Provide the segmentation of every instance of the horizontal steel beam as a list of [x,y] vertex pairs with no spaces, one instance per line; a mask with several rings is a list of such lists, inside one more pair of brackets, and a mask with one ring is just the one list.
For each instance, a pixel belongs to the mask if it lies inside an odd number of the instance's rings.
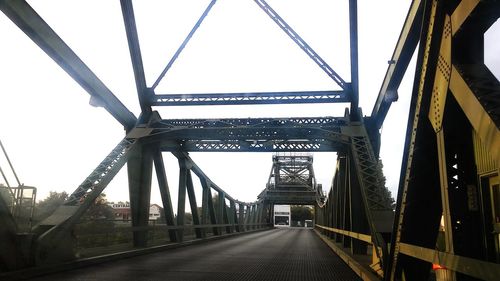
[[322,128],[332,130],[336,127],[338,129],[343,126],[347,126],[347,120],[343,117],[292,117],[288,118],[234,118],[212,119],[165,119],[153,124],[153,127],[158,128],[222,128],[235,128],[240,127],[244,128],[253,127],[265,128],[276,127],[291,127],[295,128],[300,127],[308,127]]
[[388,67],[377,99],[370,117],[374,118],[377,128],[381,128],[388,111],[392,103],[398,99],[397,91],[418,43],[422,19],[423,10],[422,7],[423,5],[421,0],[414,0],[411,5],[403,27]]
[[339,151],[345,148],[343,145],[339,143],[322,139],[318,140],[297,141],[290,140],[262,141],[232,141],[226,140],[222,141],[214,140],[192,140],[182,141],[178,143],[168,142],[163,142],[162,147],[163,151],[170,151],[180,149],[184,151],[197,152],[215,152],[219,151],[234,152],[288,152],[292,151],[297,152],[313,151],[318,152],[326,152]]
[[483,280],[496,280],[500,274],[500,266],[496,263],[481,260],[440,251],[406,243],[399,243],[401,253],[433,264],[437,264],[447,269]]
[[229,119],[166,119],[151,123],[147,128],[138,127],[131,131],[127,137],[132,138],[140,138],[147,143],[159,143],[163,151],[235,151],[274,152],[301,151],[305,152],[312,151],[344,151],[350,142],[351,131],[353,131],[346,118],[328,117],[300,117],[298,118],[251,118]]
[[151,125],[152,132],[147,138],[152,142],[160,142],[163,151],[181,150],[186,151],[253,151],[257,152],[282,151],[338,151],[344,148],[349,141],[349,137],[341,133],[341,128],[347,125],[345,119],[330,117],[319,117],[317,118],[258,118],[236,119],[189,119],[163,120]]
[[356,239],[372,244],[372,239],[371,235],[354,232],[349,231],[336,228],[329,227],[317,224],[316,223],[315,227],[331,232],[341,234]]
[[116,118],[124,127],[129,128],[133,127],[137,119],[105,85],[73,51],[35,11],[31,6],[24,1],[19,0],[6,0],[0,2],[0,9],[12,21],[32,40],[81,86],[92,96],[91,100],[100,106],[102,106]]
[[221,93],[199,94],[173,94],[155,95],[150,103],[155,106],[179,106],[202,105],[232,105],[255,104],[287,104],[310,103],[346,103],[351,101],[350,95],[345,91],[311,91],[289,92],[264,92],[258,93],[254,92],[244,93]]

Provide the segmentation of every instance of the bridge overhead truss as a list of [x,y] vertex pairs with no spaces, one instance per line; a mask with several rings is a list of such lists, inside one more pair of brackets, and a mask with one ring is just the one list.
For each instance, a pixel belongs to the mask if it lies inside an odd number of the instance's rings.
[[[185,241],[185,229],[192,228],[197,239],[205,238],[208,232],[217,235],[269,227],[272,204],[281,201],[268,195],[280,188],[306,182],[305,189],[314,193],[315,215],[316,229],[352,253],[372,256],[371,271],[385,280],[429,280],[433,263],[444,268],[436,274],[439,280],[496,280],[500,274],[498,194],[498,178],[500,163],[500,83],[484,64],[483,34],[500,17],[499,1],[457,0],[413,0],[371,115],[365,118],[358,107],[357,0],[349,0],[351,60],[351,82],[346,82],[264,0],[255,0],[256,4],[337,84],[340,90],[292,92],[180,94],[156,94],[155,89],[216,3],[212,0],[153,85],[146,84],[132,1],[120,0],[141,112],[138,118],[129,111],[91,70],[32,8],[25,0],[0,0],[0,10],[89,93],[92,104],[104,107],[126,130],[124,138],[56,211],[34,229],[32,234],[23,237],[32,249],[21,248],[15,222],[0,196],[0,269],[10,269],[75,259],[71,250],[71,230],[119,171],[127,164],[134,247],[147,247],[148,219],[153,165],[158,179],[170,242]],[[277,156],[265,191],[256,202],[240,202],[210,180],[189,156],[192,151],[299,152],[334,151],[338,153],[336,172],[331,188],[325,197],[315,180],[311,162],[308,157],[298,165]],[[289,103],[329,103],[334,102],[351,103],[343,117],[214,119],[163,119],[152,106],[221,105]],[[396,209],[387,190],[379,161],[380,129],[391,105],[397,98],[397,90],[417,46],[417,62]],[[162,156],[164,152],[173,153],[179,164],[177,211],[173,209]],[[198,207],[193,175],[199,178],[202,189],[201,208]],[[186,201],[193,216],[193,225],[185,225]]]
[[266,187],[258,196],[259,199],[271,205],[315,205],[324,201],[324,197],[321,184],[317,183],[314,172],[313,165],[313,157],[312,153],[299,153],[290,152],[286,153],[275,153],[272,158],[273,163]]

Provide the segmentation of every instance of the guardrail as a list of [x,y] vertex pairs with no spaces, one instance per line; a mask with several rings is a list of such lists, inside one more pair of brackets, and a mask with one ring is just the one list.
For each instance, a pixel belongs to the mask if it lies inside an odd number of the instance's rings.
[[[380,261],[374,251],[375,251],[371,236],[366,234],[349,231],[315,224],[315,229],[318,234],[329,247],[350,266],[353,271],[364,280],[369,280],[373,281],[383,279],[383,273]],[[371,264],[366,263],[367,258],[360,259],[358,253],[356,256],[350,252],[350,247],[346,246],[351,238],[361,241],[368,244],[368,249],[364,256],[371,258]],[[338,245],[339,241],[342,245]]]
[[[232,224],[217,224],[195,225],[171,226],[164,224],[159,224],[154,221],[150,221],[150,225],[137,227],[131,226],[129,220],[93,220],[82,222],[76,226],[73,232],[73,237],[75,240],[75,249],[79,257],[88,257],[114,251],[121,245],[122,249],[132,248],[133,232],[148,232],[148,244],[154,246],[178,243],[170,240],[169,231],[182,231],[186,241],[195,240],[201,240],[208,237],[219,236],[226,234],[234,234],[263,229],[273,227],[268,223]],[[198,239],[194,229],[201,229],[202,236]],[[213,232],[214,228],[226,230],[224,231]],[[85,225],[92,222],[95,225]]]
[[[427,248],[415,245],[400,242],[397,246],[399,248],[399,252],[408,256],[428,262],[434,265],[435,272],[437,277],[441,274],[438,270],[445,269],[460,273],[483,280],[498,280],[500,273],[500,266],[499,264],[453,254],[434,249]],[[345,236],[365,242],[373,246],[370,234],[368,235],[319,225],[315,225],[316,230],[323,233],[323,240],[330,238],[333,233]],[[357,261],[340,247],[333,245],[335,243],[325,241],[331,247],[338,247],[334,250],[342,258],[358,273],[360,270],[361,263],[356,264]],[[360,276],[365,275],[366,277],[366,272],[363,272]],[[369,266],[373,269],[373,264]],[[379,273],[379,277],[382,277]],[[369,278],[367,280],[373,280]]]

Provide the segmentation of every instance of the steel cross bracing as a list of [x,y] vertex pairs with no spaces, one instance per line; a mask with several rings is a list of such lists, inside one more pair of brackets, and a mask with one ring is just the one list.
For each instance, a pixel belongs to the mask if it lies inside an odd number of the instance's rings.
[[342,149],[343,145],[348,142],[348,136],[341,134],[341,128],[347,126],[345,118],[324,117],[320,118],[259,118],[237,119],[195,119],[163,120],[153,123],[148,130],[153,130],[148,138],[152,141],[161,141],[161,146],[163,150],[208,151],[309,151],[334,151]]
[[[374,273],[386,280],[428,280],[431,264],[440,264],[448,280],[496,280],[500,274],[498,263],[498,226],[492,222],[497,203],[494,199],[500,164],[499,100],[500,84],[484,63],[483,37],[485,32],[500,17],[500,4],[496,1],[460,0],[413,0],[371,115],[363,119],[357,106],[357,6],[355,0],[350,0],[351,64],[351,84],[342,80],[264,0],[255,1],[280,27],[301,48],[342,88],[342,92],[307,92],[206,94],[155,96],[154,89],[173,63],[215,3],[211,2],[152,88],[146,85],[132,4],[130,0],[120,0],[141,109],[141,118],[137,119],[34,10],[25,1],[0,0],[0,9],[5,14],[90,94],[92,104],[104,107],[127,130],[127,135],[54,214],[36,227],[34,239],[17,235],[15,222],[8,216],[4,201],[0,200],[0,217],[0,266],[10,269],[75,259],[69,254],[72,228],[117,172],[127,163],[135,247],[147,246],[149,201],[153,163],[157,175],[171,242],[183,241],[185,228],[193,227],[196,238],[202,239],[210,229],[214,235],[264,227],[269,221],[271,205],[263,201],[245,203],[234,199],[213,183],[189,157],[187,151],[337,151],[339,156],[336,174],[326,201],[316,201],[316,228],[341,246],[340,253],[347,249],[351,254],[372,256],[371,271],[360,273],[364,277]],[[274,103],[278,100],[282,103],[351,101],[350,116],[315,118],[194,119],[164,120],[151,109],[151,105],[241,104]],[[417,45],[416,72],[396,212],[392,211],[391,201],[384,184],[378,157],[379,130],[391,105],[397,98],[397,90]],[[161,150],[173,152],[179,163],[179,189],[177,219],[174,215]],[[314,172],[283,165],[283,180],[302,184],[304,179],[314,177]],[[198,213],[192,173],[199,178],[203,189],[201,214]],[[192,226],[185,225],[184,216],[187,201],[194,216]],[[442,217],[444,222],[444,246],[437,242]],[[18,263],[7,260],[13,255]],[[217,202],[211,196],[216,192]]]
[[260,104],[285,104],[308,103],[323,103],[348,102],[352,101],[346,91],[308,91],[306,92],[295,92],[241,93],[186,94],[173,94],[155,95],[151,97],[151,105],[156,106],[175,106],[198,105],[217,105]]
[[[183,214],[174,217],[171,200],[161,153],[158,149],[153,157],[152,151],[144,146],[140,139],[127,136],[121,141],[85,180],[53,214],[38,224],[34,231],[38,236],[36,249],[32,257],[23,257],[35,259],[36,264],[73,259],[72,247],[68,247],[68,236],[86,210],[90,207],[112,179],[128,161],[128,169],[133,169],[137,162],[137,157],[144,157],[149,154],[150,168],[154,159],[161,195],[165,210],[169,234],[171,242],[183,242],[185,224],[184,219],[186,198],[190,203],[190,207],[193,217],[196,238],[206,238],[206,229],[211,229],[214,235],[225,233],[241,232],[266,227],[269,214],[269,206],[260,201],[246,203],[235,199],[209,179],[190,157],[186,152],[173,152],[178,159],[180,168],[178,208],[177,214]],[[199,178],[203,189],[201,214],[198,214],[196,198],[191,171]],[[134,245],[145,246],[147,229],[134,232]],[[143,204],[149,211],[149,204],[144,204],[134,198],[142,194],[130,184],[131,204]],[[147,221],[132,217],[134,226],[147,226]],[[215,206],[212,197],[212,192],[217,192],[219,205]],[[129,173],[129,177],[135,178],[138,174]],[[226,206],[225,201],[229,200],[230,204]]]
[[47,218],[42,221],[32,230],[39,235],[37,243],[37,253],[33,258],[37,259],[50,256],[50,251],[57,251],[58,247],[65,246],[62,242],[66,239],[68,234],[85,212],[95,201],[109,183],[125,164],[129,160],[130,154],[136,143],[137,139],[124,138],[105,158],[91,173],[69,197],[64,203],[60,206]]
[[[498,238],[498,232],[491,230],[495,227],[490,222],[492,208],[498,208],[498,202],[492,203],[492,189],[488,190],[498,179],[500,164],[500,131],[498,121],[498,112],[500,84],[487,68],[484,61],[485,53],[484,34],[500,16],[500,4],[495,1],[457,1],[451,2],[434,0],[425,2],[417,63],[417,68],[422,70],[416,73],[409,118],[393,233],[389,258],[387,262],[386,273],[391,280],[425,280],[429,278],[429,263],[439,264],[444,268],[443,273],[450,280],[496,280],[500,274],[498,250],[492,241]],[[443,230],[442,242],[437,244],[440,226]]]
[[318,64],[322,70],[344,90],[348,90],[348,86],[346,82],[323,60],[290,26],[284,20],[266,1],[262,0],[254,0],[265,13],[274,21],[314,62]]
[[[254,0],[257,4],[313,61],[331,78],[343,89],[340,91],[318,91],[296,92],[272,92],[250,93],[222,93],[200,94],[167,94],[157,95],[153,93],[155,89],[179,56],[215,4],[217,0],[212,0],[192,29],[186,37],[153,85],[149,89],[142,91],[150,97],[149,105],[163,106],[204,105],[225,105],[248,104],[268,104],[323,103],[353,102],[353,94],[355,95],[354,100],[357,108],[357,92],[353,93],[351,88],[298,34],[264,0]],[[357,68],[357,58],[351,67]],[[133,65],[139,65],[142,69],[142,62]],[[138,50],[138,43],[136,45],[135,50]],[[140,57],[140,53],[135,55]],[[131,13],[130,17],[134,17]]]
[[[105,159],[73,193],[68,200],[36,228],[36,246],[29,259],[38,264],[71,259],[71,233],[74,226],[111,180],[127,162],[130,200],[132,212],[132,226],[139,229],[133,233],[133,246],[142,247],[147,246],[147,230],[152,171],[154,162],[163,202],[170,240],[176,242],[183,241],[185,204],[189,200],[196,237],[202,239],[207,228],[213,228],[213,233],[219,235],[225,227],[227,233],[262,227],[269,219],[270,202],[261,201],[246,203],[235,200],[211,182],[187,155],[185,151],[225,149],[244,151],[299,151],[307,150],[348,152],[354,132],[360,124],[350,124],[348,114],[343,118],[270,118],[202,120],[163,120],[150,108],[157,99],[153,96],[155,87],[166,73],[215,3],[211,2],[151,89],[146,86],[133,9],[131,1],[122,0],[121,5],[141,110],[141,116],[138,121],[90,70],[25,1],[0,1],[0,9],[51,57],[91,94],[91,102],[96,105],[103,106],[127,129],[127,135]],[[253,98],[248,95],[239,103],[272,103],[279,98],[282,103],[295,103],[299,100],[307,102],[342,101],[355,101],[353,112],[357,112],[357,97],[348,84],[264,1],[255,1],[283,30],[296,43],[342,88],[343,92],[333,93],[329,92],[287,93],[276,94],[264,93],[268,100],[262,101],[255,92]],[[180,169],[177,218],[174,218],[161,150],[171,150],[178,159]],[[314,179],[311,163],[307,162],[308,182],[305,192],[313,192],[310,203],[322,203],[321,189]],[[191,171],[198,176],[203,187],[202,212],[199,217]],[[301,182],[302,170],[284,166],[285,178]],[[241,99],[241,94],[233,94],[228,97],[215,96],[223,99],[226,104],[232,104],[231,98]],[[357,71],[356,47],[351,54],[353,73]],[[217,192],[218,206],[211,200],[212,190]],[[189,100],[199,102],[202,95],[198,95]],[[371,226],[372,236],[376,236],[377,230]],[[356,17],[350,25],[356,27]],[[362,159],[364,154],[356,156]],[[372,194],[370,198],[378,198]]]

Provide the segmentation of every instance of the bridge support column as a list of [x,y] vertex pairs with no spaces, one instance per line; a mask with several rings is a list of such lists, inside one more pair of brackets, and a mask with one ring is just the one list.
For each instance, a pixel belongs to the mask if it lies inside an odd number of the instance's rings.
[[[193,184],[191,171],[189,169],[187,170],[186,185],[187,191],[190,204],[192,217],[193,221],[193,226],[200,226],[200,220],[198,212],[197,204]],[[202,232],[200,228],[195,228],[194,231],[197,239],[202,237]]]
[[[169,188],[167,180],[163,158],[160,150],[157,148],[154,154],[154,159],[155,169],[160,190],[161,197],[164,210],[163,209],[167,226],[176,226],[174,215]],[[178,242],[177,234],[176,230],[171,229],[168,230],[169,236],[171,242]]]
[[256,205],[254,204],[252,204],[250,208],[250,215],[249,219],[250,225],[250,229],[255,229],[256,217]]
[[230,220],[233,225],[233,231],[238,232],[242,231],[241,230],[239,226],[239,219],[237,215],[236,209],[236,205],[234,201],[232,199],[230,202]]
[[[217,199],[216,213],[217,217],[217,224],[224,224],[224,215],[225,197],[223,193],[222,192],[218,192]],[[222,234],[224,230],[224,227],[219,227],[219,234]]]
[[231,224],[230,219],[230,217],[228,207],[225,202],[226,198],[224,193],[222,193],[223,197],[222,213],[223,215],[223,224],[226,224],[226,228],[225,226],[226,232],[227,234],[232,233],[232,226],[228,225]]
[[251,205],[246,205],[245,208],[245,219],[244,217],[245,225],[245,230],[249,230],[252,229],[250,225],[251,223]]
[[[353,161],[349,161],[349,189],[350,211],[350,227],[351,231],[358,233],[370,233],[366,217],[366,213],[361,192],[361,186],[360,186],[356,172],[356,168]],[[366,255],[367,251],[367,244],[364,242],[357,239],[351,239],[350,247],[353,254],[361,254]]]
[[[337,166],[338,166],[337,192],[336,199],[337,203],[336,210],[337,210],[336,227],[340,229],[345,229],[345,222],[346,216],[345,212],[346,208],[346,200],[348,195],[346,192],[347,189],[346,166],[347,159],[345,153],[339,153],[338,156]],[[342,243],[345,236],[337,234],[336,237],[336,242]]]
[[[128,171],[130,203],[132,220],[132,227],[147,227],[149,222],[150,195],[151,189],[152,170],[153,162],[153,149],[144,145],[140,144],[133,149],[129,158],[127,167]],[[133,232],[133,245],[136,247],[143,247],[147,246],[148,232],[146,228]]]
[[180,173],[179,171],[179,178],[178,201],[177,222],[177,226],[181,228],[178,229],[178,239],[181,243],[184,239],[185,216],[186,189],[187,177],[188,170],[185,166],[185,161],[181,161],[179,158]]
[[246,231],[245,226],[245,216],[244,211],[245,213],[245,208],[244,204],[240,203],[238,203],[238,223],[239,231],[242,232]]
[[261,203],[257,205],[257,223],[259,224],[258,227],[259,229],[263,227],[262,226],[261,224],[264,222],[263,218],[265,213],[264,210],[264,205],[265,204]]
[[[203,200],[204,200],[202,204],[203,216],[206,220],[208,216],[208,218],[210,222],[210,224],[215,225],[217,224],[217,218],[212,197],[211,188],[210,184],[206,178],[201,178],[201,182],[203,189]],[[213,227],[212,229],[213,235],[219,235],[220,233],[218,228],[217,227]]]
[[269,224],[272,226],[274,226],[274,204],[270,203],[269,208]]

